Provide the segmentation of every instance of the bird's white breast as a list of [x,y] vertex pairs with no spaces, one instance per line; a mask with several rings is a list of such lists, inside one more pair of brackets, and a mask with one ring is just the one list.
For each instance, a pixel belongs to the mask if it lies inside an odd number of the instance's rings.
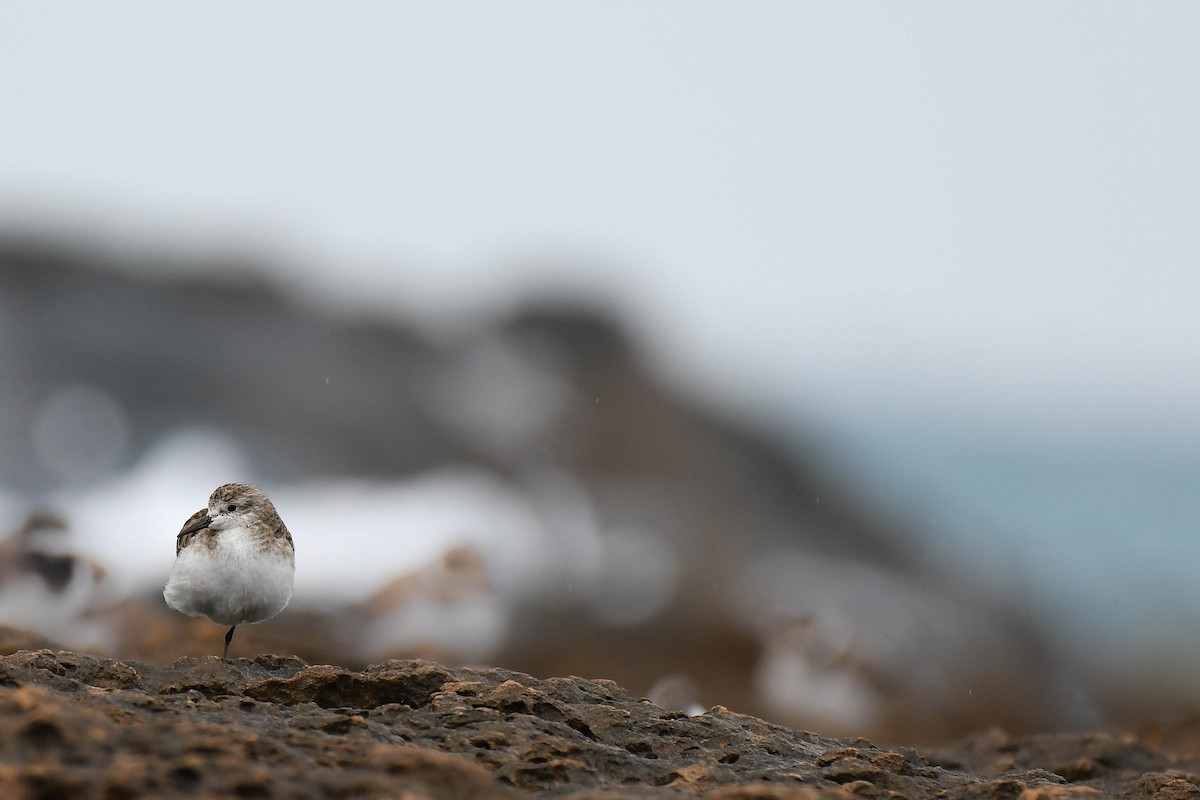
[[244,528],[235,527],[220,531],[214,547],[208,547],[204,542],[196,541],[179,553],[164,591],[164,597],[171,608],[192,616],[204,616],[222,625],[260,622],[278,614],[290,601],[294,584],[294,555],[261,548],[261,541]]

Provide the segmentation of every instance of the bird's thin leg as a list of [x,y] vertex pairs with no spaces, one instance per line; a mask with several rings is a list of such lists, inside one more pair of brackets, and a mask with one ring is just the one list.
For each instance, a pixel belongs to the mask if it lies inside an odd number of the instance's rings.
[[222,660],[227,659],[228,650],[233,637],[234,631],[236,628],[236,624],[230,628],[224,639],[225,644],[222,656]]

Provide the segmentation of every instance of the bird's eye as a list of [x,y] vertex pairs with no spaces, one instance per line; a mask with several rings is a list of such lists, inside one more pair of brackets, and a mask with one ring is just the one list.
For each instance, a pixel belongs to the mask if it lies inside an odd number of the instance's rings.
[[230,512],[233,512],[237,510],[237,505],[232,503],[231,503],[227,505],[226,510]]

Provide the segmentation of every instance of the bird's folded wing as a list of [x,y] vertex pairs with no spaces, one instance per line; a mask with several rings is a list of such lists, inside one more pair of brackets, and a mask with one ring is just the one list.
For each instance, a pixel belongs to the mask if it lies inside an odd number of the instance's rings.
[[189,517],[189,518],[182,527],[180,532],[177,536],[177,540],[176,553],[177,555],[193,541],[204,529],[188,532],[193,525],[209,513],[207,508],[202,508]]

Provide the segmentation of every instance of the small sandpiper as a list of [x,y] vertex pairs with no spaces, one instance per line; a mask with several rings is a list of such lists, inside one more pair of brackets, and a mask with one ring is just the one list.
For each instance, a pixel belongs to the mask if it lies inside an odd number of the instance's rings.
[[164,591],[167,606],[190,616],[203,616],[221,625],[229,625],[222,658],[227,658],[234,631],[239,624],[261,622],[275,616],[287,606],[293,593],[295,564],[293,540],[271,501],[255,486],[234,483],[220,486],[210,496],[207,507],[192,515],[177,536],[176,559]]

